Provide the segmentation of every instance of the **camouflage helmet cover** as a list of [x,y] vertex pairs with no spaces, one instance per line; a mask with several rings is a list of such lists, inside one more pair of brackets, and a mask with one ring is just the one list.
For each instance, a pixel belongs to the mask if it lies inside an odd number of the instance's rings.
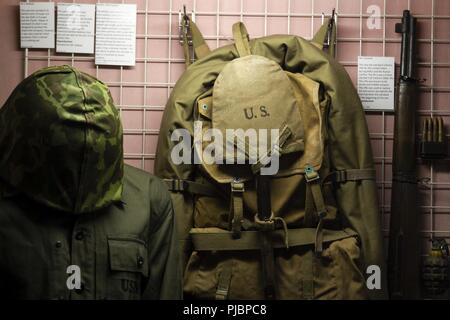
[[105,84],[93,77],[68,66],[57,66],[41,69],[24,80],[17,86],[0,111],[0,180],[3,185],[22,193],[47,206],[67,212],[79,213],[95,211],[121,199],[122,192],[123,160],[122,128],[118,111],[114,104],[108,88]]

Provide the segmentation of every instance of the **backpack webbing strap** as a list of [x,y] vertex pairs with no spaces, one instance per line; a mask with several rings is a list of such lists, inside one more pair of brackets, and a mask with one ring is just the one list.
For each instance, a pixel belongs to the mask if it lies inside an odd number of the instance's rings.
[[[234,239],[231,231],[226,230],[219,228],[191,228],[190,235],[193,247],[192,249],[196,251],[236,251],[261,250],[260,231],[242,231],[240,239]],[[288,239],[289,247],[308,246],[315,243],[316,228],[297,228],[293,229],[289,229],[289,235]],[[351,237],[354,237],[358,235],[355,231],[349,228],[339,230],[335,230],[323,229],[323,242],[327,243]],[[277,229],[270,233],[271,246],[275,249],[286,249],[285,238],[285,234],[283,230]]]
[[336,24],[334,18],[334,11],[333,16],[326,21],[315,34],[311,42],[317,47],[327,53],[334,58],[335,54],[336,30]]
[[[257,212],[255,215],[254,219],[260,233],[261,249],[262,283],[263,283],[265,298],[269,300],[275,299],[275,267],[274,252],[271,239],[271,233],[275,228],[276,219],[272,211],[271,198],[271,180],[269,176],[265,175],[258,175],[256,179],[257,203]],[[283,221],[281,217],[276,217]]]
[[322,253],[322,246],[323,236],[322,232],[323,218],[327,215],[327,210],[322,192],[320,177],[316,170],[312,166],[308,165],[305,168],[305,178],[308,185],[311,191],[312,197],[318,218],[318,222],[316,230],[315,241],[315,253]]
[[312,250],[308,250],[302,258],[301,270],[303,278],[302,283],[302,294],[304,299],[310,300],[314,298],[314,254]]
[[263,281],[264,292],[266,300],[271,300],[275,299],[275,267],[274,252],[271,241],[270,232],[272,231],[261,231],[259,232],[261,247],[261,258]]
[[215,197],[219,196],[219,193],[212,184],[199,183],[187,180],[179,179],[164,179],[169,191],[176,192],[188,192],[193,194],[197,194],[207,196]]
[[246,56],[251,54],[249,43],[249,35],[245,26],[242,22],[238,22],[234,24],[233,25],[232,30],[236,48],[238,53],[240,57]]
[[324,182],[330,181],[337,183],[343,183],[348,181],[371,180],[376,180],[376,169],[347,169],[345,170],[339,170],[331,172],[324,180]]
[[[272,156],[278,156],[284,151],[283,148],[287,140],[292,134],[291,130],[287,124],[283,124],[279,131],[279,135],[278,142],[272,145],[271,149],[259,156],[256,162],[251,165],[251,169],[254,174],[258,173],[261,169],[263,167],[269,163]],[[251,161],[259,152],[258,147],[255,147],[247,142],[246,139],[239,136],[238,135],[234,136],[231,135],[226,137],[227,144],[233,145],[236,147],[238,155],[240,153],[246,155]],[[289,152],[299,151],[303,150],[304,146],[303,144],[296,144],[289,147]]]
[[241,226],[243,218],[244,202],[243,204],[244,183],[238,180],[234,180],[231,184],[231,198],[229,218],[229,222],[232,232],[233,238],[238,239],[241,235]]
[[192,58],[191,55],[191,45],[193,49],[196,58],[200,59],[208,55],[211,51],[209,47],[205,41],[202,34],[196,25],[188,15],[184,15],[182,19],[181,26],[181,32],[182,42],[185,60],[186,66],[187,68],[191,63]]
[[315,253],[320,255],[322,253],[323,249],[323,217],[319,217],[319,221],[317,227],[316,226],[315,241]]
[[222,267],[222,270],[219,276],[218,283],[215,296],[216,300],[226,300],[228,299],[229,289],[231,283],[233,260],[231,259],[225,262]]
[[261,169],[263,167],[269,163],[272,156],[276,156],[277,157],[280,155],[282,148],[286,142],[288,138],[292,135],[292,132],[289,127],[285,124],[284,124],[280,130],[280,132],[277,144],[274,144],[270,150],[264,154],[259,157],[258,161],[254,164],[251,165],[251,169],[253,173],[254,174],[258,173]]
[[315,208],[313,199],[310,186],[309,184],[306,184],[305,197],[305,209],[304,226],[308,228],[313,228],[315,219],[314,218]]

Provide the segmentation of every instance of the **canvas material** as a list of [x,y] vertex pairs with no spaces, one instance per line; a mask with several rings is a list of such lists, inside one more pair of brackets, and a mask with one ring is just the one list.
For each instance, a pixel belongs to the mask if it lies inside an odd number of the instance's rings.
[[[303,124],[295,96],[292,88],[289,79],[278,64],[264,57],[249,55],[232,61],[223,69],[215,82],[213,92],[212,127],[220,130],[225,138],[227,129],[241,129],[245,131],[249,129],[257,130],[262,129],[268,130],[268,136],[270,137],[270,129],[281,129],[285,125],[289,128],[290,134],[281,150],[286,150],[296,145],[298,151],[303,151]],[[268,152],[270,148],[270,142],[265,147],[261,152]],[[248,146],[254,149],[258,149],[258,143]]]
[[[221,265],[233,257],[233,275],[238,274],[249,268],[253,270],[251,278],[237,278],[248,287],[257,288],[261,280],[260,276],[255,276],[260,268],[260,253],[256,252],[250,256],[248,252],[234,253],[206,253],[193,250],[189,246],[189,230],[193,227],[199,228],[214,227],[227,228],[226,218],[229,213],[230,185],[226,183],[218,183],[206,166],[178,165],[166,161],[174,144],[169,135],[175,128],[184,128],[193,134],[194,128],[193,123],[197,115],[206,119],[212,115],[212,110],[201,111],[198,106],[204,101],[215,102],[211,94],[216,79],[228,63],[239,57],[235,47],[231,45],[218,49],[191,65],[177,83],[167,104],[163,118],[155,165],[155,173],[166,179],[174,178],[213,183],[220,192],[218,197],[209,197],[184,193],[172,193],[176,213],[179,220],[180,243],[184,251],[187,266],[185,274],[185,292],[197,298],[211,297],[214,280],[220,273]],[[319,174],[322,178],[333,170],[374,168],[373,161],[363,109],[355,89],[346,71],[334,59],[323,53],[317,45],[299,37],[279,35],[250,40],[251,54],[266,57],[281,66],[291,80],[291,85],[299,85],[295,92],[307,91],[298,79],[305,78],[320,85],[317,97],[322,120],[319,130],[322,138],[320,149],[323,154]],[[356,279],[355,283],[328,296],[336,298],[367,297],[363,272],[368,265],[377,265],[384,269],[376,184],[373,180],[356,181],[348,181],[337,186],[327,184],[322,187],[328,213],[323,227],[331,230],[349,227],[357,232],[360,242],[354,238],[344,239],[327,245],[324,253],[325,257],[328,249],[337,247],[344,242],[345,249],[336,249],[341,255],[340,262],[346,261],[349,254],[361,263],[351,264],[345,263],[339,266],[337,262],[322,265],[317,263],[315,282],[318,286],[315,297],[320,299],[321,288],[326,288],[334,268],[344,270],[338,278],[346,283],[348,279]],[[272,209],[276,216],[282,217],[290,229],[304,226],[306,204],[312,201],[301,171],[291,170],[292,174],[281,175],[271,180]],[[277,273],[293,275],[283,280],[298,286],[294,294],[280,283],[278,289],[279,297],[302,298],[301,288],[295,275],[300,271],[302,256],[313,248],[308,246],[301,249],[290,249],[288,263],[282,266],[278,259],[283,253],[276,251]],[[244,202],[244,220],[252,221],[257,210],[254,182],[250,179],[245,183]],[[287,154],[281,158],[280,171],[298,161],[299,157]],[[260,298],[261,288],[247,291],[243,288],[239,298]],[[385,290],[369,291],[371,298],[386,298]],[[305,141],[312,130],[304,125]],[[301,114],[303,123],[306,115],[315,116],[312,112]],[[382,289],[386,288],[384,274],[382,274]],[[231,173],[236,175],[236,168],[228,166]]]
[[[274,177],[283,177],[304,172],[305,165],[311,165],[318,171],[322,165],[324,143],[323,136],[323,115],[326,110],[329,98],[327,96],[319,97],[320,84],[302,75],[278,70],[274,68],[276,73],[282,73],[280,78],[286,81],[285,86],[287,86],[285,95],[278,93],[277,79],[267,74],[269,81],[263,86],[262,90],[255,90],[254,99],[247,100],[243,91],[241,95],[235,94],[235,90],[229,90],[231,98],[225,96],[224,88],[216,89],[217,83],[215,84],[213,92],[208,92],[206,97],[198,98],[197,107],[198,111],[194,117],[197,121],[202,121],[202,134],[206,137],[208,130],[215,128],[220,130],[224,139],[227,129],[241,129],[245,132],[248,129],[274,129],[278,129],[286,125],[292,133],[281,149],[280,168]],[[233,164],[218,165],[204,162],[200,165],[211,178],[220,183],[229,183],[238,178],[244,182],[255,177],[249,165],[236,165],[236,160]],[[253,100],[261,100],[260,96],[263,92],[267,92],[265,100],[273,101],[273,112],[277,117],[267,117],[261,121],[246,121],[245,116],[246,106],[259,104]],[[197,153],[202,153],[211,143],[209,139],[205,139],[202,145],[196,144],[194,147]],[[244,63],[253,56],[247,56],[236,60],[245,59]],[[275,88],[273,95],[268,91],[268,87]],[[236,102],[234,108],[228,108],[234,101]],[[234,150],[234,159],[238,151]],[[297,155],[288,155],[294,151]],[[249,90],[253,90],[254,86],[250,86]],[[266,106],[272,104],[265,101]],[[261,112],[255,108],[253,112]],[[226,158],[226,150],[222,158]],[[248,156],[245,162],[249,164]],[[238,101],[245,101],[240,105]],[[263,113],[270,109],[265,108]]]
[[[244,253],[240,252],[194,252],[190,259],[185,273],[184,288],[186,297],[194,297],[202,299],[214,299],[220,275],[224,270],[227,262],[231,261],[232,274],[230,284],[229,299],[264,299],[264,290],[261,280],[260,254],[257,250]],[[345,299],[358,300],[367,299],[368,295],[363,274],[361,272],[361,257],[356,238],[348,238],[335,241],[324,250],[321,257],[314,257],[315,273],[313,278],[314,284],[314,299]],[[307,247],[299,247],[288,250],[282,249],[276,251],[275,262],[277,270],[276,278],[278,299],[300,299],[303,295],[303,281],[307,275],[303,272],[304,257],[311,248]]]

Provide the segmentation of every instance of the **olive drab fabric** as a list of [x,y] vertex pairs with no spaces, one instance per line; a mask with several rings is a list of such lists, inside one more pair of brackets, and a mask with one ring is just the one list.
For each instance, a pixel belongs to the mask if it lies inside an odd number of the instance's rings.
[[10,299],[180,299],[182,295],[179,255],[172,203],[166,186],[160,179],[123,163],[122,128],[118,110],[114,104],[107,86],[98,80],[69,66],[58,66],[39,70],[19,84],[0,111],[0,297]]
[[[278,64],[262,56],[249,55],[235,60],[226,65],[216,80],[214,86],[211,117],[212,127],[220,130],[225,138],[227,129],[267,129],[265,130],[276,129],[288,131],[286,139],[283,143],[282,150],[298,151],[303,150],[304,138],[303,128],[301,124],[301,116],[297,102],[288,77],[282,70]],[[273,106],[277,105],[281,100],[286,107],[277,109],[273,113]],[[257,150],[258,144],[250,144],[248,147]],[[264,152],[270,152],[270,144],[266,144]],[[229,156],[224,149],[224,157]],[[270,131],[268,131],[269,141],[271,137]],[[237,153],[233,150],[233,155]]]
[[[365,117],[359,97],[345,69],[329,55],[321,50],[326,33],[323,25],[312,43],[300,37],[289,35],[276,35],[250,40],[243,24],[237,23],[232,27],[235,44],[219,48],[201,57],[190,65],[175,85],[164,111],[156,155],[155,173],[165,179],[171,191],[183,255],[185,297],[205,299],[351,299],[386,298],[385,272],[374,165]],[[270,203],[265,199],[258,199],[257,183],[261,167],[254,164],[198,163],[175,163],[171,158],[171,153],[180,141],[173,136],[176,129],[185,129],[193,138],[201,123],[203,132],[214,128],[222,131],[231,128],[280,128],[280,140],[276,147],[280,155],[279,172],[269,177],[271,217],[262,221],[258,217],[258,202]],[[369,290],[366,285],[367,267],[375,264],[381,269],[376,287]],[[194,143],[193,149],[197,155],[208,148],[211,140]],[[239,137],[231,142],[237,145]]]
[[[160,180],[138,169],[125,165],[124,171],[122,204],[114,204],[90,213],[75,215],[62,212],[45,206],[23,195],[3,196],[0,200],[0,299],[109,299],[180,299],[182,295],[178,247],[174,230],[172,205],[167,190]],[[69,289],[67,284],[73,272],[67,273],[68,266],[78,266],[80,271],[80,287]]]

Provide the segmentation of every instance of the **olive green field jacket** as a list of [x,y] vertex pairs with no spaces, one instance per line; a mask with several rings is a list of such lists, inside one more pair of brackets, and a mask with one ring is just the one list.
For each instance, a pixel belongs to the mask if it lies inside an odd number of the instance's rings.
[[[78,214],[60,211],[44,206],[22,195],[4,193],[0,198],[0,298],[15,299],[182,299],[181,272],[174,223],[174,216],[170,197],[165,185],[160,179],[138,169],[125,165],[124,170],[122,202],[96,211]],[[79,266],[80,284],[74,288],[76,274],[72,271]]]

